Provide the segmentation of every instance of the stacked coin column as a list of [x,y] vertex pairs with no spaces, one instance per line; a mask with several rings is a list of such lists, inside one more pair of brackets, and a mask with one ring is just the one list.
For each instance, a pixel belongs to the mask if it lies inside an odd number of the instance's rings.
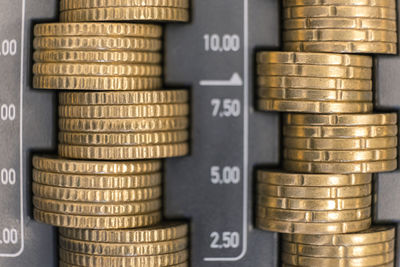
[[260,229],[284,233],[281,248],[281,261],[283,266],[394,266],[394,245],[395,231],[393,226],[371,226],[371,212],[372,198],[371,185],[372,173],[395,170],[397,166],[397,113],[373,113],[372,92],[372,56],[355,55],[362,53],[371,54],[376,53],[395,54],[397,45],[395,1],[389,0],[370,1],[366,0],[283,0],[284,31],[283,36],[285,52],[260,52],[257,56],[258,84],[258,102],[260,110],[286,112],[283,117],[283,171],[258,170],[257,224]]
[[[162,222],[162,158],[182,156],[188,154],[189,124],[188,92],[184,90],[162,90],[162,39],[162,25],[142,24],[138,22],[188,21],[188,2],[184,0],[158,1],[106,1],[64,0],[60,2],[62,23],[37,24],[34,29],[34,49],[33,83],[35,88],[61,90],[59,94],[59,137],[58,156],[37,155],[33,157],[33,172],[34,216],[36,220],[59,227],[60,266],[188,266],[188,225],[183,222]],[[105,22],[122,20],[135,21],[135,23]]]

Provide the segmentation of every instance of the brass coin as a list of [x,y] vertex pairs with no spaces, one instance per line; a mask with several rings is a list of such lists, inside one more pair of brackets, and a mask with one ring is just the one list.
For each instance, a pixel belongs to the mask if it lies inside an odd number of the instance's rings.
[[73,145],[59,144],[58,149],[59,155],[70,158],[85,159],[112,160],[141,159],[149,159],[162,158],[177,157],[187,155],[189,151],[189,145],[186,143],[164,144],[157,145],[135,146],[85,146]]
[[283,240],[286,242],[291,242],[310,245],[325,246],[360,246],[364,245],[380,243],[390,241],[395,238],[395,227],[390,225],[374,225],[368,229],[359,233],[346,234],[332,235],[309,235],[305,234],[299,235],[283,235]]
[[40,75],[35,75],[33,78],[33,88],[46,89],[73,90],[94,90],[92,91],[101,90],[143,90],[158,89],[162,86],[162,81],[161,77],[121,77],[105,76],[101,77],[97,76],[62,76]]
[[102,203],[109,202],[109,203],[116,202],[126,202],[141,201],[157,199],[161,196],[162,191],[160,186],[149,187],[147,188],[123,189],[91,189],[71,188],[55,187],[53,186],[43,185],[33,182],[32,184],[33,194],[38,197],[49,199],[52,199],[66,201]]
[[[64,261],[59,261],[59,267],[81,267],[76,265],[75,265],[63,262]],[[185,263],[182,263],[178,264],[172,266],[174,267],[188,267],[189,265],[189,263],[187,262],[183,262]],[[387,266],[382,266],[385,267]],[[390,267],[389,265],[388,267]]]
[[60,11],[75,9],[100,8],[98,7],[133,7],[137,6],[162,7],[189,8],[189,1],[187,0],[130,0],[126,1],[114,0],[106,0],[102,1],[92,0],[87,1],[77,0],[60,0]]
[[189,111],[189,104],[146,104],[138,105],[132,104],[134,105],[84,105],[80,106],[74,105],[58,105],[59,118],[77,118],[100,119],[106,119],[115,118],[119,119],[128,118],[140,118],[163,117],[175,117],[188,115]]
[[286,7],[291,6],[307,6],[320,5],[318,6],[326,5],[349,6],[371,6],[386,7],[395,8],[396,4],[395,1],[391,0],[284,0],[282,4]]
[[290,7],[284,8],[283,16],[285,19],[296,18],[328,17],[327,18],[335,17],[354,18],[368,18],[389,19],[396,20],[396,12],[395,8],[384,7],[366,6],[345,6],[323,5],[314,5],[312,6]]
[[136,215],[145,214],[161,210],[162,204],[161,199],[157,199],[148,201],[138,202],[127,202],[111,204],[105,203],[89,203],[65,201],[60,201],[52,199],[46,199],[33,196],[33,203],[34,207],[40,210],[55,213],[75,215],[100,216],[113,216]]
[[369,30],[329,29],[302,29],[300,30],[287,30],[283,32],[283,38],[284,42],[299,41],[347,41],[370,42],[391,42],[395,43],[397,40],[397,36],[396,32],[392,31],[380,30]]
[[[88,189],[126,189],[150,187],[161,185],[162,180],[162,176],[161,172],[148,173],[142,174],[112,174],[102,173],[84,174],[46,172],[35,169],[32,170],[33,181],[42,184],[58,187],[62,187]],[[100,167],[98,171],[101,171]]]
[[349,126],[388,125],[397,125],[397,113],[375,113],[373,114],[334,114],[328,115],[330,114],[286,114],[284,117],[284,123],[287,125],[319,125],[342,126]]
[[278,76],[258,76],[257,81],[259,87],[278,88],[308,89],[327,90],[357,90],[368,91],[372,90],[372,80],[349,79],[327,78],[298,77]]
[[[161,25],[130,23],[64,23],[56,22],[58,23],[46,23],[36,24],[34,27],[34,37],[51,36],[113,36],[136,37],[159,38],[162,36],[162,29]],[[64,0],[60,2],[64,2]]]
[[347,210],[351,210],[365,208],[371,206],[371,196],[355,198],[335,199],[300,199],[272,197],[268,196],[258,195],[258,205],[260,206],[272,208],[287,209],[298,210],[321,211],[336,210],[334,211]]
[[362,185],[371,183],[372,179],[372,175],[368,174],[306,174],[283,172],[279,171],[267,170],[258,170],[257,175],[257,181],[260,185],[260,183],[276,185],[295,186],[299,186],[318,187],[322,186],[326,187],[330,186],[334,187],[339,186],[343,186]]
[[100,175],[129,175],[156,172],[160,171],[162,166],[161,161],[157,160],[135,161],[96,161],[74,160],[62,158],[54,155],[34,155],[32,161],[33,167],[38,170],[55,173],[74,174],[78,175],[82,174],[93,175],[95,174]]
[[183,103],[187,103],[189,99],[189,95],[187,90],[164,90],[160,91],[133,91],[111,92],[59,92],[59,104],[64,105],[116,105],[139,104],[164,104]]
[[117,7],[95,8],[80,9],[63,11],[60,14],[60,22],[65,22],[97,21],[123,21],[127,20],[132,21],[161,22],[187,22],[189,19],[189,10],[185,8],[155,7],[157,6],[150,7],[146,6],[146,7],[140,6],[142,7]]
[[384,160],[378,161],[356,162],[358,163],[353,162],[337,163],[317,162],[295,161],[288,160],[284,160],[283,164],[285,169],[289,171],[301,172],[314,173],[337,173],[341,174],[352,173],[372,173],[392,171],[397,168],[397,160]]
[[311,101],[288,100],[272,99],[258,99],[258,107],[260,110],[269,111],[297,112],[318,113],[356,113],[371,112],[373,108],[372,102],[333,102]]
[[[319,65],[338,66],[349,66],[362,67],[366,68],[368,67],[372,67],[372,56],[349,55],[339,54],[315,53],[294,52],[278,51],[265,51],[257,53],[257,63],[262,64],[270,63],[295,64]],[[312,18],[307,18],[308,20]]]
[[129,228],[144,227],[153,225],[159,223],[161,219],[161,212],[158,211],[151,213],[139,215],[119,216],[88,216],[70,215],[55,213],[48,212],[34,209],[34,216],[35,220],[58,227],[76,228],[103,229],[114,229]]
[[189,121],[188,117],[173,117],[169,118],[151,118],[129,119],[71,119],[59,118],[59,127],[61,131],[72,132],[116,133],[131,132],[148,132],[161,131],[178,130],[187,129],[189,125]]
[[371,68],[367,67],[338,66],[313,65],[297,64],[287,64],[275,63],[271,64],[257,64],[257,74],[263,76],[285,76],[308,77],[338,78],[355,79],[372,79],[372,72]]
[[[393,267],[395,266],[395,262],[393,261],[391,262],[377,266],[374,267]],[[298,265],[293,265],[282,263],[281,266],[284,267],[293,267]],[[67,266],[64,267],[74,267],[76,266],[69,265]]]
[[162,223],[144,228],[133,229],[105,230],[81,229],[59,228],[60,235],[71,239],[91,242],[110,243],[147,243],[168,241],[182,238],[188,235],[188,225],[183,222],[171,221],[173,222],[162,222]]
[[371,195],[371,184],[357,185],[338,187],[315,187],[293,186],[285,186],[266,184],[261,183],[257,185],[257,190],[258,194],[269,196],[278,197],[297,198],[302,199],[326,199],[333,198],[331,199],[342,198],[350,198],[366,196]]

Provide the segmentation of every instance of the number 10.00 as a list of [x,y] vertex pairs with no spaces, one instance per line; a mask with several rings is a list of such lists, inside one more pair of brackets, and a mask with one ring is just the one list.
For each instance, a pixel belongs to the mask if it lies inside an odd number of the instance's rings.
[[236,52],[240,50],[240,38],[238,35],[234,34],[233,35],[227,34],[222,35],[222,36],[218,34],[205,34],[203,38],[204,38],[205,44],[205,51],[210,52],[208,51],[215,52]]

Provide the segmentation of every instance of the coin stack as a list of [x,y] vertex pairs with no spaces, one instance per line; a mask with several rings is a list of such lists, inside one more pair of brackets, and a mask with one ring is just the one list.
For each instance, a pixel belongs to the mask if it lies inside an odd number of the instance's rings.
[[58,156],[37,155],[33,157],[33,190],[34,216],[36,220],[60,227],[60,266],[188,266],[188,225],[184,222],[162,222],[162,158],[181,156],[188,154],[189,96],[186,90],[162,90],[162,25],[118,22],[122,20],[156,23],[164,21],[188,21],[188,0],[171,0],[121,1],[61,0],[60,5],[62,22],[38,24],[34,29],[34,49],[33,84],[35,88],[60,90],[58,112],[59,117]]

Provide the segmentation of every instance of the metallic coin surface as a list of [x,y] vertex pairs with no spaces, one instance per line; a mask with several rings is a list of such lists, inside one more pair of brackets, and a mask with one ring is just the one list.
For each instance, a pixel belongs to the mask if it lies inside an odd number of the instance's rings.
[[284,123],[287,125],[319,125],[342,126],[352,126],[359,125],[357,126],[367,125],[393,125],[397,124],[397,113],[375,113],[373,114],[353,114],[349,115],[343,114],[334,114],[330,115],[326,114],[286,114],[284,117]]
[[75,9],[97,8],[102,7],[132,7],[139,6],[162,7],[168,7],[185,8],[189,8],[189,1],[187,0],[127,0],[129,1],[111,0],[100,1],[94,0],[85,1],[79,0],[60,0],[60,11]]
[[352,53],[382,54],[397,54],[397,42],[368,42],[348,41],[342,42],[334,41],[330,42],[326,41],[322,42],[315,42],[317,41],[309,42],[304,41],[302,42],[287,42],[287,41],[283,43],[283,49],[291,51],[315,52]]
[[298,30],[287,30],[283,32],[283,38],[284,42],[294,42],[303,41],[310,42],[337,41],[341,42],[345,41],[368,42],[388,42],[397,43],[397,34],[395,31],[377,30],[368,30],[338,29],[300,29]]
[[283,3],[284,6],[304,6],[323,5],[344,6],[348,5],[349,6],[371,6],[386,7],[395,8],[396,4],[395,1],[391,0],[284,0]]
[[356,18],[373,18],[395,20],[396,18],[396,9],[387,7],[365,6],[347,6],[319,5],[313,5],[311,6],[300,6],[290,7],[284,8],[283,16],[285,19],[296,18],[321,17],[326,17],[328,18],[333,17]]

